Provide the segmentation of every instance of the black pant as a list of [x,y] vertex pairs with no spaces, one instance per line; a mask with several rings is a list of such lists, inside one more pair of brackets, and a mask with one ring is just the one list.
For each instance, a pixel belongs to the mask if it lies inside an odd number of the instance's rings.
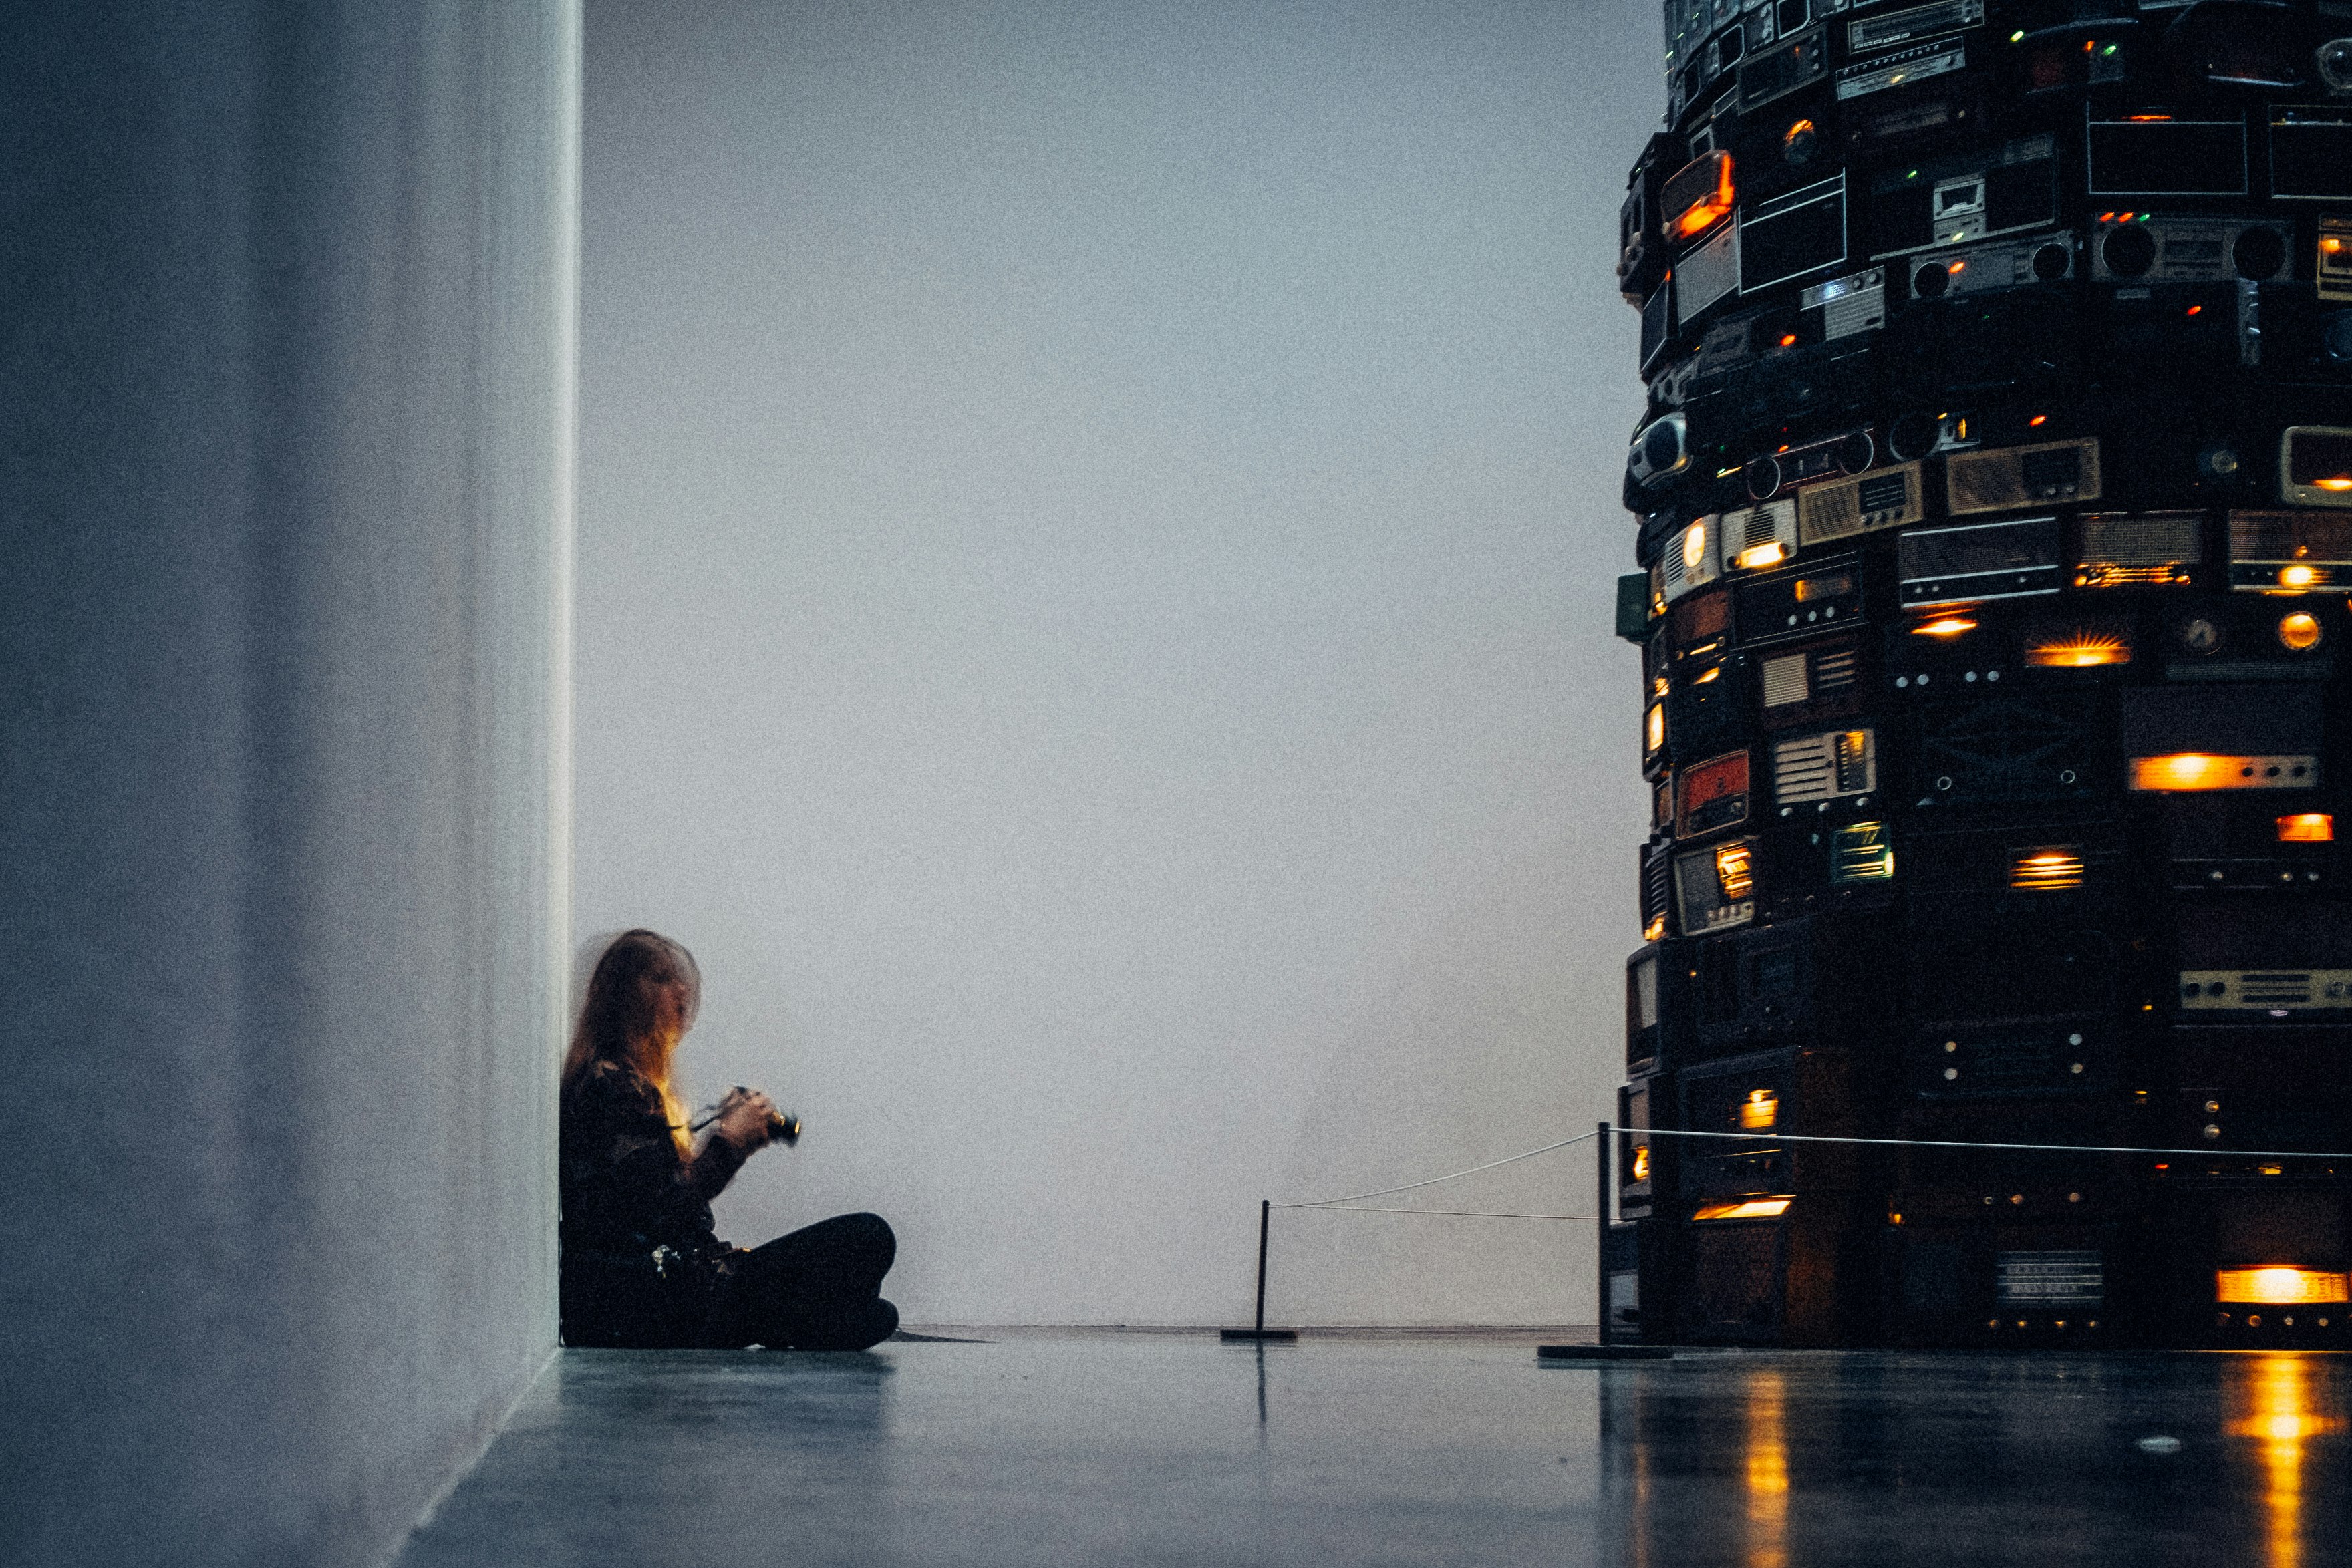
[[897,1327],[899,1316],[893,1303],[879,1297],[880,1283],[895,1260],[896,1238],[887,1223],[875,1214],[860,1212],[835,1217],[771,1241],[732,1260],[713,1316],[719,1343],[727,1345],[761,1344],[771,1349],[862,1350],[887,1337]]

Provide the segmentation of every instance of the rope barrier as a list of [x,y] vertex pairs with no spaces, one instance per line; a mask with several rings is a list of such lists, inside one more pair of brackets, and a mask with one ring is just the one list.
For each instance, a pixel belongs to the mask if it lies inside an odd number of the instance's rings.
[[1478,1174],[1572,1145],[1597,1137],[1597,1132],[1588,1132],[1548,1145],[1452,1174],[1385,1189],[1328,1199],[1297,1202],[1274,1203],[1271,1207],[1286,1208],[1328,1207],[1389,1196]]
[[1635,1138],[1663,1136],[1733,1139],[1752,1142],[1850,1144],[1884,1146],[2016,1150],[2043,1152],[2156,1155],[2204,1157],[2326,1159],[2352,1161],[2352,1154],[2315,1151],[2280,1151],[2204,1148],[2172,1148],[2041,1144],[1787,1134],[1766,1132],[1721,1132],[1653,1128],[1620,1130]]
[[1349,1207],[1333,1205],[1312,1205],[1302,1204],[1278,1207],[1320,1209],[1327,1212],[1428,1215],[1445,1217],[1461,1217],[1593,1222],[1598,1217],[1591,1215],[1530,1214],[1480,1211],[1451,1211],[1381,1207]]

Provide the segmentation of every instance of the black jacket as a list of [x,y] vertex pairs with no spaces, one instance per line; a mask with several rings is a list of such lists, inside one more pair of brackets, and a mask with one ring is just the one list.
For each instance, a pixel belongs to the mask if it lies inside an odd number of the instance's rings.
[[742,1165],[745,1155],[726,1140],[710,1136],[689,1162],[677,1151],[659,1091],[627,1064],[600,1060],[565,1087],[560,1106],[561,1327],[567,1345],[667,1346],[709,1343],[710,1307],[734,1250],[716,1238],[710,1203]]

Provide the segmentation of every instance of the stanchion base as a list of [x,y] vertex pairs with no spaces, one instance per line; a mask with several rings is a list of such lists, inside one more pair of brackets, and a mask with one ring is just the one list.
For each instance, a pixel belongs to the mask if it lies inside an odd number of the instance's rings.
[[1546,1344],[1538,1346],[1538,1359],[1547,1361],[1593,1361],[1671,1359],[1674,1352],[1666,1346],[1634,1344]]
[[1295,1329],[1268,1328],[1263,1330],[1244,1328],[1241,1329],[1223,1329],[1219,1332],[1223,1342],[1295,1342],[1298,1336]]

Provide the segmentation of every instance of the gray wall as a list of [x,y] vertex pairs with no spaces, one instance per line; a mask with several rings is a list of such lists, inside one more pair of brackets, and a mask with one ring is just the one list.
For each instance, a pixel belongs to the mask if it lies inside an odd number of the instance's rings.
[[[722,1228],[742,1242],[847,1207],[886,1212],[904,1242],[892,1290],[913,1322],[1235,1322],[1247,1309],[1257,1199],[1362,1191],[1531,1147],[1606,1113],[1622,1063],[1622,960],[1636,942],[1634,852],[1645,831],[1634,655],[1609,634],[1632,530],[1616,500],[1624,441],[1639,406],[1634,319],[1612,273],[1623,174],[1663,106],[1656,0],[1182,0],[932,5],[600,0],[590,7],[584,131],[578,927],[665,927],[702,956],[709,994],[684,1061],[701,1091],[761,1083],[808,1117],[801,1148],[761,1155],[720,1204]],[[1276,1220],[1272,1311],[1305,1322],[1591,1322],[1590,1230],[1539,1222],[1286,1214]],[[1406,1199],[1456,1209],[1589,1213],[1589,1150]]]
[[208,3],[15,6],[0,84],[0,1003],[9,1061],[0,1079],[0,1322],[7,1326],[7,1420],[0,1426],[0,1554],[21,1563],[338,1563],[380,1560],[541,1365],[553,1343],[552,1092],[565,947],[567,660],[578,23],[569,0],[495,6]]

